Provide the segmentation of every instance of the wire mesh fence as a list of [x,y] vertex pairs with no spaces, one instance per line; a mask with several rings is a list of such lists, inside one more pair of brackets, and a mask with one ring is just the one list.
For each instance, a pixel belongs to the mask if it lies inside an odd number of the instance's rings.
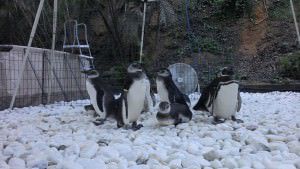
[[[59,101],[66,101],[86,99],[87,95],[85,85],[85,76],[79,72],[84,61],[80,60],[79,55],[76,55],[63,52],[55,51],[53,57],[51,57],[51,51],[46,49],[30,48],[30,53],[24,70],[23,77],[20,83],[20,87],[17,93],[14,107],[34,106],[35,105],[53,103]],[[17,84],[17,80],[19,77],[26,47],[20,46],[10,46],[0,45],[0,111],[9,107]]]

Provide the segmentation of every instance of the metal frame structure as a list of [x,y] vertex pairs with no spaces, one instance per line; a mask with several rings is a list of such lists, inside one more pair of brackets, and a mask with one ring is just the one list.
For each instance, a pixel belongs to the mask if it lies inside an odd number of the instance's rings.
[[[89,42],[88,44],[87,28],[86,24],[82,23],[80,23],[78,24],[77,20],[69,20],[64,23],[64,35],[63,48],[64,52],[66,49],[71,49],[71,52],[74,53],[74,49],[78,49],[81,58],[88,59],[90,63],[91,68],[95,68],[94,66],[93,59],[94,59],[91,54],[90,47]],[[84,35],[84,44],[81,44],[79,38],[79,30],[82,29],[83,29]],[[72,42],[70,42],[68,41],[70,33],[68,30],[71,30],[72,32]],[[70,28],[72,29],[68,29],[68,24],[74,25]],[[85,55],[83,52],[86,48],[87,52]],[[84,69],[84,65],[82,63],[82,65]]]
[[[85,24],[81,23],[82,24],[77,24],[77,21],[75,21],[74,33],[75,37],[72,45],[67,46],[66,41],[67,32],[65,28],[65,32],[64,44],[63,48],[65,49],[68,48],[72,48],[72,52],[73,52],[73,48],[78,48],[80,52],[79,58],[82,65],[84,65],[83,61],[80,59],[84,58],[89,60],[90,65],[94,68],[93,60],[87,38],[87,29]],[[22,63],[21,67],[17,81],[10,104],[9,109],[13,109],[18,91],[20,87],[20,84],[22,80],[25,68],[27,62],[27,60],[32,67],[32,64],[28,57],[29,57],[30,50],[34,37],[36,33],[37,26],[39,22],[42,10],[43,9],[45,0],[40,0],[40,2],[38,8],[32,28],[30,36]],[[56,81],[57,81],[60,87],[65,99],[68,100],[66,95],[60,82],[55,71],[55,68],[51,60],[54,56],[55,47],[56,39],[57,17],[58,0],[52,0],[54,1],[53,12],[53,26],[52,39],[51,54],[51,58],[46,58],[49,65],[50,65],[51,69],[51,77],[55,77]],[[85,44],[80,44],[79,38],[78,35],[78,30],[79,28],[83,28],[85,36]],[[50,84],[50,88],[48,90],[49,95],[48,96],[47,103],[51,102],[50,101],[52,86],[51,82]],[[85,56],[81,49],[84,48],[88,49],[88,56]],[[73,72],[72,71],[72,75],[75,79],[76,84],[79,89],[78,83],[75,76]],[[34,74],[35,72],[33,68]],[[70,65],[67,66],[70,67]]]

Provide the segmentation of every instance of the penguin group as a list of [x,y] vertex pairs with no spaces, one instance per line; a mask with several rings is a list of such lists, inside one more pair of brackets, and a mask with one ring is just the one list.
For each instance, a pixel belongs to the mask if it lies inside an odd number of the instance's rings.
[[[165,68],[161,69],[157,72],[155,81],[156,83],[157,95],[159,98],[159,102],[157,108],[156,119],[160,125],[177,125],[181,123],[185,123],[191,120],[193,115],[192,110],[209,112],[214,118],[214,124],[221,123],[228,119],[239,122],[243,121],[236,118],[235,113],[239,111],[241,107],[241,98],[239,94],[239,82],[233,79],[233,69],[225,67],[219,73],[215,79],[206,87],[203,90],[200,98],[193,108],[191,106],[191,102],[188,96],[182,93],[175,84],[172,78],[172,74],[169,69]],[[113,118],[117,123],[117,127],[119,128],[123,127],[127,129],[137,130],[144,126],[137,123],[143,111],[144,112],[153,112],[155,105],[155,98],[151,88],[150,81],[143,66],[139,63],[135,62],[128,66],[125,79],[124,84],[122,89],[116,89],[105,83],[96,69],[89,69],[81,71],[86,75],[86,86],[91,105],[84,106],[86,110],[94,110],[96,119],[92,122],[96,125],[100,125],[104,123],[107,118]]]

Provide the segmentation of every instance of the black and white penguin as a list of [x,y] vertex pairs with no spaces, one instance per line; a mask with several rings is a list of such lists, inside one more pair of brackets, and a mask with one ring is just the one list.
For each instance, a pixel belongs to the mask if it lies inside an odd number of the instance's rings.
[[147,80],[146,75],[140,63],[135,62],[135,63],[130,64],[128,68],[127,69],[127,77],[125,78],[124,93],[124,97],[122,105],[122,113],[123,125],[128,125],[126,124],[132,123],[132,127],[134,130],[138,130],[140,128],[144,126],[140,124],[138,126],[137,121],[141,114],[144,109],[146,96],[148,90],[147,89],[148,84],[149,80]]
[[117,121],[121,121],[122,120],[121,116],[121,112],[120,112],[122,104],[122,99],[123,91],[121,90],[113,89],[104,84],[103,80],[99,77],[99,73],[97,70],[93,69],[87,69],[89,70],[84,70],[81,72],[87,75],[86,84],[87,91],[90,98],[91,104],[91,105],[84,106],[86,110],[94,110],[99,117],[95,122],[94,120],[94,124],[98,125],[103,124],[107,117],[114,117]]
[[206,87],[202,90],[201,96],[197,103],[193,108],[195,110],[206,111],[211,113],[214,117],[215,123],[220,123],[227,119],[231,119],[238,122],[244,122],[241,120],[235,118],[235,113],[240,111],[241,105],[241,99],[239,91],[239,85],[238,81],[234,80],[233,77],[234,73],[232,69],[233,68],[225,67],[217,74],[217,77]]
[[146,72],[146,71],[143,67],[143,71],[145,75],[145,80],[146,90],[146,94],[145,99],[143,112],[153,112],[154,110],[155,102],[155,98],[154,94],[151,90],[151,85],[150,80],[147,75]]
[[159,70],[157,74],[156,81],[157,88],[157,92],[160,98],[161,103],[162,102],[165,101],[171,103],[178,103],[190,106],[190,101],[188,97],[182,93],[181,92],[175,84],[173,80],[172,79],[172,75],[169,69],[164,68],[160,70]]
[[182,104],[178,103],[171,103],[164,101],[162,102],[160,102],[157,113],[156,118],[160,125],[176,125],[180,123],[184,123],[189,122],[192,118],[192,113],[187,105]]

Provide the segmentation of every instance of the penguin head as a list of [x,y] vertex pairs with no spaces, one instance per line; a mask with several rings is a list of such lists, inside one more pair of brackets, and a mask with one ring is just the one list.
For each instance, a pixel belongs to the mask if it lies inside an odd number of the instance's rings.
[[160,101],[159,107],[159,111],[160,113],[165,114],[169,113],[171,108],[170,103],[169,103],[165,101],[161,102]]
[[94,78],[100,77],[99,76],[100,74],[99,73],[96,69],[90,69],[86,70],[82,70],[81,73],[83,73],[87,75],[87,78],[91,78],[89,79]]
[[157,74],[159,75],[157,76],[164,77],[171,77],[172,75],[169,69],[165,68],[161,69],[160,69]]
[[233,76],[234,74],[233,68],[231,67],[224,67],[222,68],[221,68],[217,74],[217,77],[226,76]]
[[135,62],[131,64],[130,64],[127,69],[127,72],[130,73],[135,73],[142,72],[143,71],[142,66],[140,63],[136,62]]

